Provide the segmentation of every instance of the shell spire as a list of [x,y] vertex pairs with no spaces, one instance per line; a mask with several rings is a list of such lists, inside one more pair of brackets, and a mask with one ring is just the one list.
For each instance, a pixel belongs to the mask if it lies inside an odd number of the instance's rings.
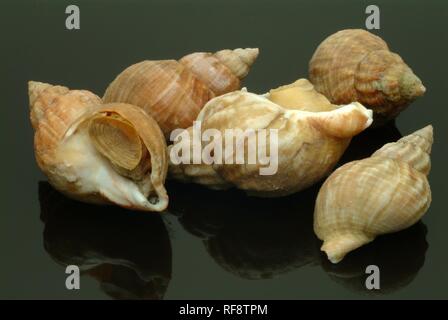
[[324,241],[321,250],[325,252],[331,262],[337,263],[343,259],[346,254],[372,241],[379,235],[395,232],[405,229],[418,222],[430,206],[431,200],[431,192],[429,183],[426,177],[430,168],[430,161],[429,154],[433,139],[433,128],[429,125],[393,143],[388,143],[368,158],[347,163],[332,173],[322,186],[317,197],[314,215],[314,231],[319,238]]
[[241,87],[241,81],[247,74],[258,55],[258,49],[237,49],[233,50],[222,50],[215,53],[205,52],[200,52],[189,54],[178,60],[160,60],[154,61],[146,60],[128,67],[115,78],[108,87],[103,97],[104,103],[115,102],[122,102],[132,104],[141,108],[155,119],[161,128],[166,138],[170,139],[170,133],[177,128],[186,128],[191,126],[202,108],[210,99],[223,94],[237,90]]
[[249,72],[250,68],[257,58],[259,53],[259,48],[247,48],[243,49],[238,47],[238,49],[230,50],[229,49],[217,51],[214,55],[236,75],[239,79],[243,79]]
[[317,91],[325,95],[334,104],[345,104],[356,101],[373,110],[374,114],[374,125],[379,125],[395,117],[413,101],[424,94],[425,88],[420,80],[398,54],[391,52],[386,42],[379,37],[365,30],[359,29],[346,29],[331,35],[320,44],[314,53],[309,64],[309,76]]
[[36,132],[35,137],[35,144],[36,154],[38,161],[42,160],[40,156],[45,157],[49,154],[45,150],[54,148],[54,146],[63,136],[71,123],[86,110],[87,106],[97,104],[101,104],[101,99],[94,94],[86,90],[70,90],[66,87],[33,81],[28,81],[28,89],[30,109],[30,119],[33,127]]
[[412,167],[426,175],[429,173],[431,165],[430,159],[430,155],[433,142],[433,127],[429,125],[413,133],[402,138],[396,142],[387,144],[375,152],[371,157],[385,157],[399,161],[408,163]]
[[120,104],[103,104],[99,97],[87,90],[71,90],[65,87],[29,81],[30,117],[35,131],[34,138],[34,149],[37,163],[52,185],[59,191],[72,198],[86,202],[101,203],[114,203],[123,207],[149,211],[163,211],[169,202],[164,185],[167,169],[166,144],[161,131],[156,122],[141,109],[132,105]]
[[28,82],[28,86],[29,102],[30,108],[34,108],[36,100],[43,91],[53,86],[51,84],[35,81],[30,81]]

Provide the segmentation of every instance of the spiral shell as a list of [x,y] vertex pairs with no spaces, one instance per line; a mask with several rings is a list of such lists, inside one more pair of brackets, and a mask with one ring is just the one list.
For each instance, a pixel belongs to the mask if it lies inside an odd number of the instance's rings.
[[177,128],[187,128],[191,125],[205,103],[214,97],[239,89],[241,80],[245,77],[258,55],[258,49],[236,49],[234,50],[222,50],[215,53],[195,53],[187,55],[178,61],[172,60],[145,61],[132,65],[119,74],[108,87],[103,98],[104,102],[123,102],[132,104],[142,108],[155,119],[161,128],[167,139],[171,131]]
[[168,203],[164,182],[167,170],[166,145],[162,134],[155,121],[138,107],[125,104],[101,104],[101,99],[92,93],[84,90],[70,90],[65,87],[52,85],[29,81],[30,113],[31,122],[35,130],[34,146],[37,163],[54,187],[68,196],[82,201],[99,203],[110,202],[126,207],[151,211],[163,211]]
[[390,51],[386,43],[381,38],[361,29],[350,29],[340,31],[330,36],[322,42],[316,50],[309,64],[309,74],[310,80],[315,86],[317,91],[325,95],[334,104],[344,104],[357,101],[374,111],[374,124],[379,125],[395,117],[414,100],[425,93],[425,88],[420,80],[404,62],[400,56]]
[[427,126],[393,143],[388,143],[374,153],[371,157],[361,160],[348,163],[338,169],[325,181],[317,197],[314,216],[314,229],[317,236],[324,241],[321,250],[325,251],[330,261],[336,263],[342,260],[347,253],[373,240],[378,235],[400,231],[414,224],[425,214],[431,202],[431,190],[426,176],[430,169],[430,153],[433,140],[433,131],[432,126]]
[[[257,95],[243,90],[230,93],[213,99],[207,103],[197,118],[197,123],[201,124],[201,135],[209,129],[222,135],[223,140],[210,142],[198,141],[204,150],[217,148],[223,150],[221,158],[215,154],[215,160],[211,165],[204,162],[195,163],[193,150],[184,162],[174,162],[178,155],[187,151],[196,143],[194,139],[194,126],[178,134],[173,145],[169,147],[170,157],[170,175],[179,180],[196,182],[218,190],[233,186],[258,196],[283,196],[303,189],[315,183],[330,172],[348,145],[351,138],[369,126],[371,122],[371,112],[357,102],[340,108],[333,106],[322,96],[310,90],[311,84],[305,80],[300,80],[292,85],[279,88],[264,96]],[[238,163],[238,151],[247,150],[248,136],[238,143],[238,138],[230,142],[233,147],[226,150],[226,129],[257,132],[264,129],[252,154],[271,155],[271,164],[277,164],[277,171],[266,174],[259,173],[266,167],[259,156],[252,164],[246,151],[243,162]],[[313,112],[300,110],[305,106],[309,109],[331,109],[332,111]],[[271,140],[272,130],[276,132],[277,138]],[[271,101],[271,98],[282,103],[285,107]],[[261,140],[264,132],[265,141]],[[298,91],[292,95],[291,91]],[[274,144],[277,150],[273,149]]]

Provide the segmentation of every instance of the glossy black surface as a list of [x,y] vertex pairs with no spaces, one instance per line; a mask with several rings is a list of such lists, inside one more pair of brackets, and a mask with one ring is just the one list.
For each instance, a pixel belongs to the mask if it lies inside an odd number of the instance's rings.
[[[241,47],[259,47],[261,54],[245,82],[249,90],[260,93],[307,75],[308,62],[316,46],[329,34],[345,28],[364,28],[366,1],[136,1],[76,1],[81,10],[81,28],[78,32],[65,30],[65,8],[70,1],[2,1],[0,5],[0,67],[2,167],[0,230],[0,298],[59,298],[66,299],[141,298],[190,299],[241,298],[300,299],[317,298],[448,298],[447,266],[448,218],[445,207],[448,154],[446,150],[447,128],[447,50],[448,4],[443,1],[376,1],[381,10],[381,30],[374,32],[384,38],[393,50],[399,53],[426,85],[427,93],[400,115],[395,124],[366,132],[355,138],[340,163],[365,157],[384,144],[431,123],[435,133],[430,180],[434,200],[423,221],[403,232],[385,236],[350,254],[339,265],[331,265],[319,251],[320,242],[314,235],[312,228],[313,207],[319,184],[305,191],[285,198],[265,199],[250,198],[235,190],[216,192],[197,186],[169,182],[167,186],[171,199],[169,211],[162,216],[128,211],[119,208],[91,206],[68,200],[51,188],[35,163],[33,152],[33,135],[28,116],[27,80],[36,80],[91,90],[101,96],[107,85],[124,67],[144,59],[178,58],[187,53]],[[376,263],[381,269],[382,290],[374,292],[364,289],[365,266]],[[65,288],[66,264],[79,264],[82,270],[81,290],[69,291]]]

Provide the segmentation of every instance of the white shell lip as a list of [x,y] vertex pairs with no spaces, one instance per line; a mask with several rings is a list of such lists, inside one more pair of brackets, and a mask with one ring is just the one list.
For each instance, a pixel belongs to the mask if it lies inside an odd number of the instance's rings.
[[[70,171],[72,175],[76,176],[77,184],[80,188],[81,193],[91,193],[98,192],[102,197],[115,204],[132,210],[149,211],[155,211],[160,212],[166,209],[168,205],[168,197],[165,190],[151,190],[158,195],[149,199],[145,197],[135,182],[127,178],[120,176],[104,158],[96,151],[87,138],[82,137],[83,133],[80,127],[90,116],[100,112],[91,112],[95,106],[91,106],[73,122],[67,130],[59,145],[59,151],[64,150],[64,158],[65,168]],[[65,157],[71,149],[78,154],[84,154],[81,158],[77,157],[70,160]],[[154,197],[157,201],[149,201]],[[76,139],[85,141],[76,142]],[[71,175],[67,174],[67,177]]]

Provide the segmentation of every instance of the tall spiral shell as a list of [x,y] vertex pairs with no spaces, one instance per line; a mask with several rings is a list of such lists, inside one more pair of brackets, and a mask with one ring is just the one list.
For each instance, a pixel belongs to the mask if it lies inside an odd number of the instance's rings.
[[177,128],[186,128],[190,126],[206,102],[216,96],[239,89],[241,82],[258,56],[258,49],[236,49],[234,50],[222,50],[215,53],[193,53],[183,57],[179,61],[171,60],[145,61],[132,65],[119,74],[108,87],[103,98],[104,102],[125,102],[141,107],[157,121],[167,139],[171,131]]
[[99,203],[110,202],[129,208],[151,211],[163,211],[169,202],[164,185],[167,169],[166,145],[163,135],[155,121],[138,107],[125,104],[102,104],[101,99],[89,91],[81,90],[70,90],[65,87],[29,81],[29,89],[31,122],[35,131],[34,142],[36,160],[40,168],[47,176],[50,182],[56,189],[70,197],[81,201]]
[[325,95],[334,104],[344,104],[357,101],[374,111],[374,125],[381,124],[395,117],[416,98],[424,94],[425,88],[420,80],[404,62],[400,56],[390,51],[387,44],[381,38],[361,29],[350,29],[340,31],[330,36],[322,42],[316,50],[309,64],[309,76],[317,91]]
[[[320,180],[331,171],[347,147],[352,137],[367,128],[371,122],[371,111],[356,103],[340,107],[331,105],[322,95],[316,93],[308,81],[303,79],[289,85],[273,90],[267,95],[258,95],[242,90],[226,94],[209,101],[199,114],[194,126],[179,132],[173,145],[169,147],[171,161],[169,169],[171,177],[181,180],[192,181],[217,189],[227,188],[233,186],[259,196],[281,196],[293,193],[308,187]],[[214,139],[200,139],[212,133]],[[211,150],[213,154],[209,160],[206,152]],[[198,154],[194,146],[200,146]],[[200,155],[197,163],[195,154]],[[251,139],[254,144],[249,145]]]
[[342,260],[347,253],[373,240],[378,235],[400,231],[414,224],[425,214],[431,202],[431,193],[430,186],[426,177],[430,169],[430,159],[429,155],[433,141],[433,128],[429,125],[393,143],[388,143],[374,153],[371,157],[361,160],[348,163],[337,169],[325,182],[319,192],[316,202],[314,217],[314,229],[317,236],[324,241],[321,250],[325,251],[330,261],[336,263]]

